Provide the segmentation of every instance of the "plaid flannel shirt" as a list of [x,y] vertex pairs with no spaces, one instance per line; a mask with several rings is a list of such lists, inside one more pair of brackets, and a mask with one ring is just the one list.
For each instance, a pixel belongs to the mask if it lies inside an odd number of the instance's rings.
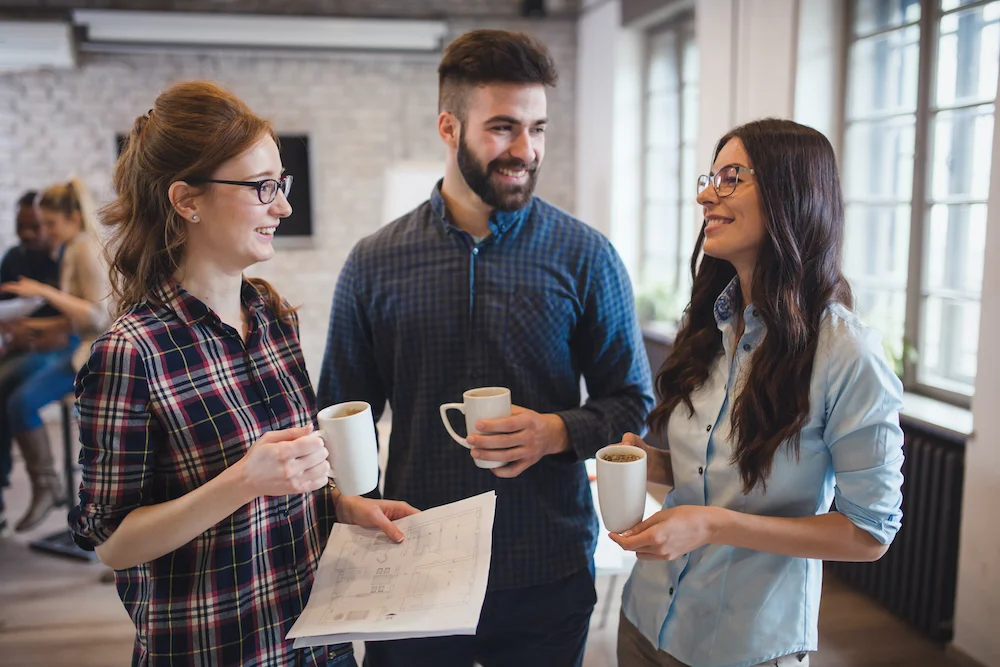
[[[152,296],[133,307],[93,344],[90,359],[78,375],[77,388],[83,474],[79,505],[70,520],[83,547],[102,544],[134,508],[173,500],[205,484],[241,458],[265,432],[312,423],[315,399],[299,345],[297,320],[289,325],[274,316],[250,282],[243,282],[242,299],[249,312],[247,343],[209,308],[176,284],[166,283]],[[315,568],[335,518],[328,490],[311,494],[257,498],[177,550],[150,562],[116,572],[117,590],[137,629],[133,665],[237,665],[241,666],[326,665],[331,650],[320,648],[296,652],[284,637],[307,601]]]

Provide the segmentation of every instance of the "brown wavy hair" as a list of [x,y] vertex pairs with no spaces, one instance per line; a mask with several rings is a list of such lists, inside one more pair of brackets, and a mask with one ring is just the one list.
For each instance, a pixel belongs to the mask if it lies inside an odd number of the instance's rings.
[[[271,123],[253,113],[243,101],[216,84],[205,81],[192,81],[175,85],[159,95],[148,113],[137,117],[114,169],[113,184],[117,198],[101,210],[102,223],[113,230],[107,252],[113,296],[121,313],[144,298],[153,300],[153,289],[173,275],[183,261],[187,237],[185,224],[168,197],[168,189],[173,182],[196,178],[209,178],[223,163],[244,153],[266,135],[278,141]],[[261,293],[267,306],[277,317],[289,322],[293,309],[289,308],[270,284],[259,278],[245,278]]]
[[[749,373],[732,407],[732,430],[737,441],[732,463],[738,466],[746,494],[760,484],[764,492],[776,453],[786,442],[798,457],[800,432],[808,416],[810,382],[822,320],[831,301],[853,307],[853,295],[841,269],[844,222],[844,208],[835,156],[829,141],[819,131],[787,120],[765,119],[736,127],[719,140],[712,161],[729,141],[738,137],[750,158],[765,216],[766,234],[759,251],[751,291],[752,302],[767,330],[763,341],[752,354]],[[723,349],[723,340],[714,317],[714,303],[737,273],[731,263],[702,254],[704,224],[691,259],[693,293],[672,351],[655,377],[660,403],[647,417],[651,429],[664,435],[672,412],[682,403],[693,416],[692,393],[707,381],[712,366]]]

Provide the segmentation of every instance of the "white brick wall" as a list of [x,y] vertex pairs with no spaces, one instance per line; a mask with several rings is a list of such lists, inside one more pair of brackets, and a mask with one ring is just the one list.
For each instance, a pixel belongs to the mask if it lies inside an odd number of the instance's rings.
[[[280,249],[274,260],[253,269],[253,273],[269,279],[292,303],[301,305],[302,339],[308,367],[315,381],[321,364],[331,297],[337,274],[352,245],[382,225],[383,174],[387,166],[398,160],[442,160],[444,150],[436,132],[437,56],[374,56],[318,55],[279,57],[254,54],[219,53],[207,55],[179,54],[92,55],[83,58],[78,71],[0,75],[0,249],[14,243],[13,206],[21,192],[80,175],[90,185],[99,204],[110,200],[110,177],[115,156],[115,133],[128,131],[136,115],[146,111],[160,90],[181,79],[206,78],[220,82],[245,100],[258,113],[273,120],[279,132],[309,133],[313,164],[312,185],[314,235],[312,249]],[[546,159],[538,194],[570,211],[575,200],[575,23],[567,21],[454,22],[454,35],[476,27],[499,27],[533,32],[547,43],[560,69],[560,85],[550,93]]]

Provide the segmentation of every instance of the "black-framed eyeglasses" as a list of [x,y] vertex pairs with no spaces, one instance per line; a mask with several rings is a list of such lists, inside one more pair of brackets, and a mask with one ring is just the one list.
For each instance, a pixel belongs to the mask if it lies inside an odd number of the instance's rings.
[[745,173],[754,174],[754,169],[735,165],[727,165],[722,167],[714,175],[701,175],[698,179],[698,193],[699,195],[711,184],[720,198],[727,197],[733,194],[740,179],[738,174]]
[[279,190],[284,194],[287,199],[291,189],[293,178],[291,174],[286,174],[277,179],[266,179],[259,181],[238,181],[211,179],[196,178],[184,179],[189,183],[195,184],[202,183],[211,183],[237,185],[256,188],[259,201],[263,204],[271,204],[275,199]]

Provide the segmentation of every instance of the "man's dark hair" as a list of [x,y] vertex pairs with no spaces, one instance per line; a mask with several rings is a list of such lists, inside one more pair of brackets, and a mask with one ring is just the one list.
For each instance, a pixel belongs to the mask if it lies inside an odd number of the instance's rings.
[[465,93],[473,87],[497,83],[541,84],[547,86],[555,86],[558,75],[553,59],[543,43],[528,34],[498,30],[475,30],[462,35],[447,46],[438,68],[439,80],[439,111],[448,111],[464,121],[465,107]]
[[26,206],[33,206],[39,192],[31,190],[32,191],[28,191],[21,195],[17,202],[17,207],[20,208]]

